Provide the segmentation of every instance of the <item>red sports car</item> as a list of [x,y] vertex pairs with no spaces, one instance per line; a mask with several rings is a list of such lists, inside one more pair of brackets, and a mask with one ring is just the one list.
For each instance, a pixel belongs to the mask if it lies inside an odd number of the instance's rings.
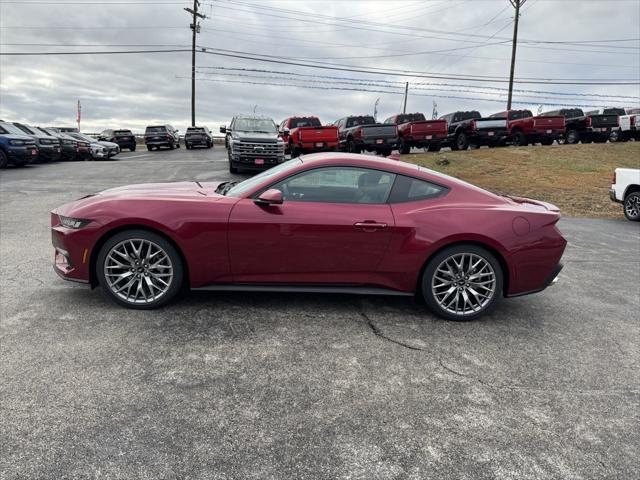
[[497,195],[461,181],[415,165],[378,157],[337,153],[307,155],[284,163],[240,183],[212,183],[186,182],[136,185],[105,190],[57,208],[51,213],[52,239],[55,250],[55,270],[62,278],[101,287],[114,300],[125,307],[149,309],[168,303],[184,287],[209,290],[336,292],[419,296],[434,313],[449,319],[473,319],[490,310],[502,296],[516,296],[541,291],[557,279],[566,242],[556,227],[560,214],[555,206],[539,201]]

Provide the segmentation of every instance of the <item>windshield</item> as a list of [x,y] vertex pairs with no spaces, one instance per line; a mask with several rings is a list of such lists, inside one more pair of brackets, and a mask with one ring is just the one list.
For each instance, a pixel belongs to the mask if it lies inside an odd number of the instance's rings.
[[17,128],[23,132],[20,133],[25,133],[33,135],[43,135],[39,132],[37,132],[33,129],[25,125],[23,125],[21,124],[20,126],[16,125]]
[[625,110],[622,108],[606,108],[602,111],[604,115],[625,115]]
[[321,127],[321,123],[318,118],[308,117],[302,118],[295,118],[290,121],[290,128],[309,127]]
[[13,124],[5,123],[0,123],[0,126],[9,133],[12,134],[25,135],[25,132],[20,129],[14,125]]
[[146,128],[146,133],[161,133],[166,132],[166,127],[162,126],[152,126]]
[[288,170],[291,170],[299,166],[303,162],[299,159],[288,161],[267,170],[234,186],[225,193],[228,196],[238,197],[251,190],[264,181]]
[[365,125],[369,125],[376,124],[376,122],[374,118],[370,116],[361,116],[357,117],[352,117],[347,120],[346,127],[348,128],[356,126]]
[[397,119],[397,123],[399,124],[411,122],[417,122],[424,121],[426,120],[423,114],[421,113],[417,113],[413,114],[404,114],[398,115]]
[[233,130],[249,132],[274,133],[273,134],[277,133],[277,128],[275,123],[271,119],[257,118],[237,118],[234,124]]
[[98,141],[97,140],[84,134],[73,132],[71,132],[67,133],[75,138],[80,139],[86,141],[90,143],[95,143]]

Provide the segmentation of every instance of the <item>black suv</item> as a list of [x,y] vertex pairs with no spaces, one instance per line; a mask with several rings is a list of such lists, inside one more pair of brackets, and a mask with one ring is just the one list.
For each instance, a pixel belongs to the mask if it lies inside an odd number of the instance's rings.
[[13,124],[27,135],[32,137],[36,142],[39,152],[39,162],[57,161],[61,159],[61,148],[59,140],[38,130],[34,127],[21,124],[17,122],[13,122]]
[[213,137],[209,129],[205,126],[201,127],[194,126],[192,127],[188,127],[185,133],[184,138],[186,148],[190,149],[197,145],[204,146],[207,148],[213,148]]
[[46,135],[55,138],[60,142],[61,152],[61,156],[62,160],[66,160],[73,161],[77,159],[78,151],[78,141],[72,137],[64,133],[57,132],[54,130],[41,127],[37,127],[37,129]]
[[165,125],[148,126],[145,131],[144,140],[147,148],[150,152],[154,148],[158,149],[162,146],[165,146],[172,150],[180,147],[178,130],[169,124]]
[[106,141],[118,144],[121,150],[124,148],[126,148],[133,152],[136,150],[136,140],[134,135],[131,130],[125,129],[116,130],[112,129],[108,129],[101,132],[98,137],[98,140],[102,141]]

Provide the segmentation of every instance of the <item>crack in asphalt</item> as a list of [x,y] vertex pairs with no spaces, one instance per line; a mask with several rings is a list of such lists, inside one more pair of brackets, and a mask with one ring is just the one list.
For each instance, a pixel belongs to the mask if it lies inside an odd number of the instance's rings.
[[411,350],[416,351],[425,351],[425,349],[420,348],[386,336],[384,333],[373,321],[362,309],[358,309],[360,314],[374,334],[380,338],[387,341]]

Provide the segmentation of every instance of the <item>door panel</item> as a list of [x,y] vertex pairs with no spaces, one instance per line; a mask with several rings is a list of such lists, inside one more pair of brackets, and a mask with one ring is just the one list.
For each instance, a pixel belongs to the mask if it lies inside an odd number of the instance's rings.
[[[234,282],[285,283],[368,283],[368,277],[382,261],[390,240],[394,222],[391,208],[386,204],[346,204],[311,202],[285,201],[283,205],[259,206],[250,199],[243,199],[236,204],[230,216],[229,225],[229,250]],[[368,222],[377,224],[370,227],[355,224]]]

